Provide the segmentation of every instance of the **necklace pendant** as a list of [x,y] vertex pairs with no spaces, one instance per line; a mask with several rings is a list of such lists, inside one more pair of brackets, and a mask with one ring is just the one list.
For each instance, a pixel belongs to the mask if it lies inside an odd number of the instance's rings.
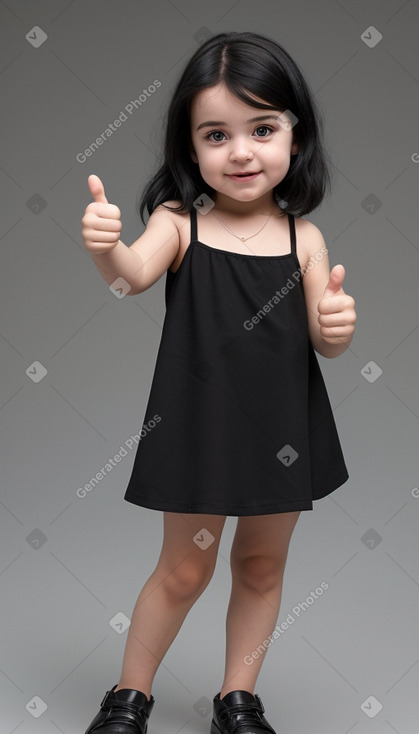
[[245,241],[246,239],[243,235],[241,238],[242,241]]

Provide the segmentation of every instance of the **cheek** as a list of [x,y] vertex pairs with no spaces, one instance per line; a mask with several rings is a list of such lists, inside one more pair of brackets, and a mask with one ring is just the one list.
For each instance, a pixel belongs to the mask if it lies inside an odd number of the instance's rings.
[[[265,160],[270,163],[273,169],[280,171],[285,167],[288,167],[290,162],[290,148],[286,145],[282,144],[272,149],[268,150],[267,148],[262,152],[261,159]],[[264,154],[266,151],[266,157]]]
[[221,165],[222,157],[217,149],[211,149],[205,148],[198,151],[199,161],[201,170],[210,172],[212,173],[218,171]]

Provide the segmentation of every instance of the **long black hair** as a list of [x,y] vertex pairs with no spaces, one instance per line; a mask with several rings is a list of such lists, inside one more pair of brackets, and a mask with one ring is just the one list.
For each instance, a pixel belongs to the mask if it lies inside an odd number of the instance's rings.
[[[275,199],[282,199],[281,209],[300,217],[310,212],[320,204],[331,182],[326,153],[322,143],[323,123],[314,97],[298,66],[286,51],[273,39],[251,32],[224,32],[208,38],[190,58],[180,77],[167,110],[163,161],[158,170],[144,188],[138,208],[142,221],[145,207],[150,215],[158,205],[170,200],[181,201],[181,206],[170,210],[184,213],[192,208],[194,200],[204,192],[211,197],[214,191],[202,178],[198,164],[191,159],[190,110],[193,96],[201,90],[223,82],[233,95],[254,107],[284,111],[289,109],[298,120],[292,128],[294,142],[298,142],[298,153],[291,156],[290,167],[285,177],[274,189]],[[255,101],[254,96],[264,100],[266,104]]]

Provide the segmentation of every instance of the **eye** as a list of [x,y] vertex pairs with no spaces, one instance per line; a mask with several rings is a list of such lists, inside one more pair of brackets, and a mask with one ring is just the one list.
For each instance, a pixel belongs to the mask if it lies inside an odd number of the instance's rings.
[[218,130],[211,132],[205,136],[206,139],[210,139],[214,141],[215,142],[220,142],[220,140],[214,140],[210,137],[213,135],[223,135],[225,134]]
[[[214,142],[222,142],[222,137],[217,139],[212,137],[217,135],[226,137],[223,132],[219,130],[214,130],[216,131],[212,131],[205,136],[205,138]],[[254,131],[266,131],[266,134],[262,135],[257,134],[257,137],[267,137],[269,133],[275,129],[267,125],[259,125]]]
[[[265,125],[261,125],[256,128],[256,130],[267,130],[268,132],[273,130],[274,129],[269,126]],[[267,135],[258,136],[259,137],[266,137]]]

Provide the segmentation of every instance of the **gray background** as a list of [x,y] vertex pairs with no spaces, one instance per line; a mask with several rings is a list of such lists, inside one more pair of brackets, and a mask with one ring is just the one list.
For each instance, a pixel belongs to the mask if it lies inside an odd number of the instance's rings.
[[[332,404],[350,476],[348,483],[301,515],[291,540],[278,625],[324,581],[329,587],[269,648],[256,687],[265,704],[268,719],[280,732],[322,734],[416,734],[419,717],[418,554],[418,271],[418,3],[411,0],[288,2],[241,0],[121,2],[28,2],[0,2],[0,92],[2,101],[1,204],[1,422],[0,589],[1,600],[0,733],[84,733],[106,690],[118,682],[127,632],[115,631],[111,621],[118,613],[129,619],[139,591],[155,567],[162,540],[162,513],[134,506],[122,500],[137,446],[83,499],[75,493],[141,428],[164,319],[164,277],[144,294],[117,299],[101,277],[81,240],[81,218],[90,199],[86,178],[93,172],[102,178],[109,201],[121,207],[123,224],[121,239],[129,246],[145,230],[135,210],[135,199],[153,170],[161,141],[161,120],[180,69],[205,35],[227,30],[250,30],[271,35],[295,57],[317,97],[326,123],[326,142],[334,164],[333,195],[309,218],[321,228],[329,249],[330,265],[345,265],[344,290],[356,300],[357,330],[349,350],[333,361],[318,356]],[[149,732],[209,732],[212,696],[220,689],[224,667],[224,623],[230,588],[229,552],[237,518],[227,518],[213,580],[192,609],[156,675],[152,691],[156,701]],[[156,78],[162,84],[83,165],[75,159]],[[37,25],[48,35],[37,49],[25,37]],[[37,384],[26,372],[36,360],[48,370]],[[372,49],[364,40],[371,25],[384,36]],[[372,696],[383,706],[372,718],[365,711]],[[200,698],[208,708],[198,712]]]

